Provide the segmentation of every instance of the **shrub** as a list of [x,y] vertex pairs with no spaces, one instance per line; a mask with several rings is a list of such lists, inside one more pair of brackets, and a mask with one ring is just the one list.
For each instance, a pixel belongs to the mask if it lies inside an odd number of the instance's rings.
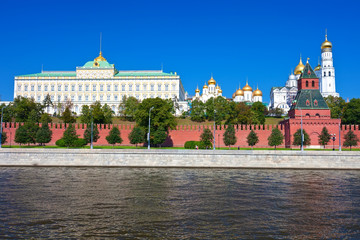
[[200,145],[200,142],[198,141],[187,141],[186,143],[185,141],[184,148],[187,149],[195,149],[195,147]]
[[74,147],[82,147],[86,145],[87,145],[87,141],[86,140],[82,138],[79,138],[75,140],[73,146]]
[[58,139],[60,140],[57,140],[55,144],[60,147],[65,147],[66,146],[64,140],[62,139]]

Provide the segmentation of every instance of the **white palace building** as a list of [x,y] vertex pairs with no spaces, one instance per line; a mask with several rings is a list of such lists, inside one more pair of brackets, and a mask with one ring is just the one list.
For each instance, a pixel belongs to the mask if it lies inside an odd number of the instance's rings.
[[99,56],[92,61],[87,62],[84,66],[77,67],[75,71],[43,71],[39,73],[17,76],[15,78],[14,85],[14,98],[21,96],[35,99],[35,101],[40,103],[49,94],[55,107],[47,109],[47,112],[53,114],[56,110],[56,102],[65,103],[66,101],[71,100],[73,107],[72,111],[79,114],[83,105],[91,105],[94,101],[99,101],[103,104],[108,104],[115,113],[118,113],[118,105],[124,96],[132,96],[136,98],[140,101],[147,98],[154,98],[159,97],[163,99],[172,99],[178,103],[180,107],[177,114],[187,110],[187,103],[185,100],[185,92],[180,77],[177,73],[166,73],[161,70],[139,71],[120,71],[116,69],[114,65],[107,62],[100,51]]

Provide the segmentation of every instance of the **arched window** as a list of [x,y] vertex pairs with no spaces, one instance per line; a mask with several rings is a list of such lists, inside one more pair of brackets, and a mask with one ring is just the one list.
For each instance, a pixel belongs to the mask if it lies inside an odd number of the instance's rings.
[[308,112],[305,116],[306,118],[310,118],[310,114]]
[[331,72],[329,70],[329,76],[331,76]]
[[318,112],[316,115],[316,118],[320,118],[320,114]]
[[307,80],[306,82],[306,86],[307,88],[309,84]]
[[324,72],[324,76],[326,76],[326,72]]
[[315,83],[316,82],[312,81],[312,87],[315,87]]

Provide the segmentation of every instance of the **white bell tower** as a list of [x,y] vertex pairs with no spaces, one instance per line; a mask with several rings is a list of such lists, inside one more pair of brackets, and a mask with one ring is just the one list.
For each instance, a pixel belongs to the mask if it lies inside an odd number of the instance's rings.
[[325,36],[325,41],[322,43],[321,48],[321,73],[320,90],[323,97],[326,97],[330,95],[335,97],[339,97],[339,93],[336,92],[335,81],[335,70],[333,64],[332,48],[332,44],[331,42],[327,40],[327,32]]

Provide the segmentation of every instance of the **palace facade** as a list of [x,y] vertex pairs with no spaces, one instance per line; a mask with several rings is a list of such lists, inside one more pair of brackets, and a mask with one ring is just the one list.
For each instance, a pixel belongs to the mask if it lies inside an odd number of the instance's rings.
[[91,105],[94,101],[99,101],[103,104],[108,104],[115,113],[118,113],[118,106],[124,95],[128,97],[132,96],[136,98],[140,101],[147,98],[154,98],[159,97],[163,99],[171,99],[176,102],[180,106],[176,113],[180,113],[180,108],[186,111],[188,103],[184,101],[186,97],[183,85],[180,76],[175,72],[166,73],[160,70],[120,71],[116,69],[114,64],[109,64],[100,51],[99,56],[92,61],[87,62],[84,66],[77,67],[75,71],[43,71],[39,73],[17,76],[15,78],[14,85],[14,98],[19,96],[33,98],[36,102],[41,103],[48,94],[55,106],[47,108],[47,112],[52,114],[57,111],[57,103],[64,103],[69,100],[71,100],[73,107],[72,111],[79,114],[83,105]]

